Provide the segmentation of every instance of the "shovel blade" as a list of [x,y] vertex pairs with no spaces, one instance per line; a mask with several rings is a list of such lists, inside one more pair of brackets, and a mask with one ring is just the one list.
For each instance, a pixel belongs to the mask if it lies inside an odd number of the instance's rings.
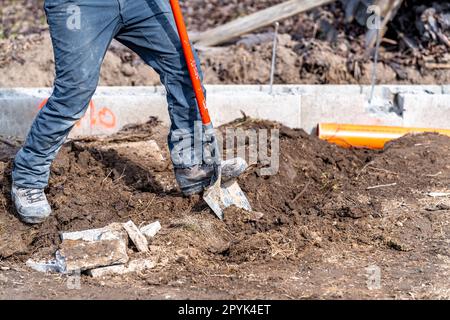
[[224,214],[223,210],[233,205],[244,210],[251,211],[251,206],[246,196],[236,181],[231,181],[221,184],[219,179],[216,183],[206,190],[203,197],[205,201],[215,213],[219,219],[224,220]]

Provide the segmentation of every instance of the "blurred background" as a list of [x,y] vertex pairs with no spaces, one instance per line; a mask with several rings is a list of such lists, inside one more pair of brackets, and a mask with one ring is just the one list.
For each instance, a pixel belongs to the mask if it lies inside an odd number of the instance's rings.
[[[371,84],[372,52],[367,50],[366,39],[367,7],[375,1],[353,0],[331,2],[280,22],[276,68],[274,81],[278,84]],[[404,0],[387,26],[387,30],[382,39],[379,60],[376,67],[379,84],[448,84],[450,77],[450,1]],[[0,0],[0,87],[36,87],[51,86],[53,82],[53,55],[42,0]],[[274,32],[274,27],[270,25],[250,34],[213,48],[202,48],[200,52],[206,84],[264,84],[269,82]],[[182,2],[189,30],[193,34],[218,26],[237,18],[280,3],[285,0],[191,0]],[[101,76],[101,85],[120,86],[154,85],[159,83],[159,77],[134,54],[114,40],[106,57]]]

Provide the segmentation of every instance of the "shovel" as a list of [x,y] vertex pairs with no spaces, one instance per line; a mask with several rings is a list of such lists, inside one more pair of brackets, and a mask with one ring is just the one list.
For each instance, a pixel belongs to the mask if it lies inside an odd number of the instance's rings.
[[186,61],[199,110],[202,120],[205,137],[209,144],[209,152],[211,156],[207,161],[213,163],[214,171],[210,185],[205,191],[203,197],[205,201],[215,213],[219,219],[224,220],[224,215],[223,210],[230,206],[235,205],[236,207],[251,211],[250,203],[236,181],[230,181],[222,184],[220,157],[219,149],[212,122],[208,111],[199,73],[185,24],[180,6],[178,0],[170,0],[172,10]]

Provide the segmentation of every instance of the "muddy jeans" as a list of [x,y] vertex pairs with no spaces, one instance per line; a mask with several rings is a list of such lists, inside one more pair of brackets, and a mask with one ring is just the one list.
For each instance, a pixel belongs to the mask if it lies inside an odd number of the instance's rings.
[[[48,184],[50,166],[61,146],[76,123],[85,113],[98,83],[100,68],[106,52],[113,38],[117,40],[137,53],[144,61],[158,72],[167,92],[167,98],[171,123],[171,134],[169,134],[169,149],[174,150],[183,138],[193,136],[194,132],[194,122],[200,120],[196,102],[170,6],[168,0],[45,0],[45,8],[54,50],[56,73],[53,93],[34,121],[25,143],[14,159],[13,181],[20,187],[43,188]],[[202,161],[193,149],[190,154],[174,161],[174,152],[172,158],[175,167],[190,167]],[[179,138],[171,139],[172,135]]]

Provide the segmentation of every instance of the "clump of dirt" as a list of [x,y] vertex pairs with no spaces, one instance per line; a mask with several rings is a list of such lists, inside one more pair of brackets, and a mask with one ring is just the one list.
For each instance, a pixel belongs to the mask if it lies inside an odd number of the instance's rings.
[[[238,181],[255,209],[251,213],[235,208],[227,209],[224,223],[217,220],[198,196],[183,198],[177,189],[170,164],[161,170],[146,165],[116,152],[112,145],[155,139],[162,149],[165,159],[169,159],[165,143],[165,129],[154,119],[145,125],[128,127],[118,134],[106,138],[71,141],[63,147],[52,167],[48,194],[54,213],[42,226],[24,226],[15,216],[9,197],[11,160],[3,156],[0,163],[0,185],[2,190],[0,212],[0,255],[4,258],[24,258],[32,254],[53,252],[59,243],[59,232],[102,227],[114,221],[122,222],[132,219],[138,224],[158,220],[167,228],[165,235],[154,243],[162,246],[169,241],[174,248],[174,255],[187,248],[200,260],[216,259],[236,263],[290,259],[297,260],[309,245],[321,247],[334,243],[368,243],[383,247],[387,246],[383,229],[370,229],[362,222],[369,221],[375,225],[383,213],[383,203],[400,198],[412,200],[417,189],[445,187],[441,180],[436,181],[436,173],[449,177],[450,171],[446,159],[450,146],[450,141],[447,137],[431,134],[405,137],[388,145],[384,151],[342,149],[307,134],[303,131],[290,129],[278,124],[248,119],[231,124],[242,129],[259,129],[280,130],[280,148],[279,171],[274,175],[263,177],[261,169],[268,165],[261,161],[250,168]],[[2,152],[12,157],[17,149],[0,144]],[[173,181],[171,185],[162,186],[162,181]]]

